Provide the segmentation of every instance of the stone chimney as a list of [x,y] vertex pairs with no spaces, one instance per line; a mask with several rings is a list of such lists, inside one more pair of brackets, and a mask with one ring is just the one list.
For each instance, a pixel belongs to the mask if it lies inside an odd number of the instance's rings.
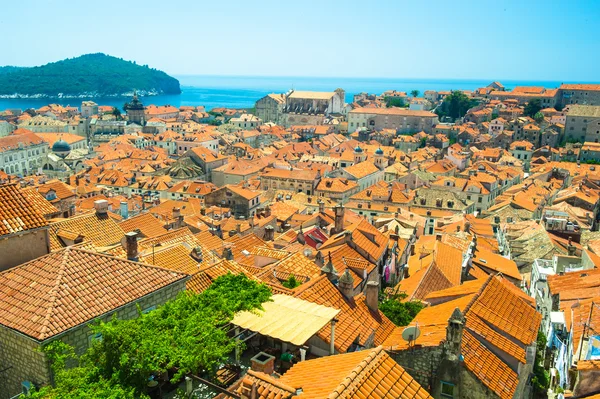
[[137,239],[138,233],[134,231],[125,234],[126,238],[126,245],[127,259],[131,261],[138,261],[138,246]]
[[317,251],[316,255],[315,256],[315,264],[320,268],[322,268],[324,265],[324,259],[322,254],[321,251]]
[[338,283],[338,287],[341,293],[348,299],[352,298],[354,293],[354,281],[353,277],[349,274],[349,269],[346,269],[342,275],[339,279]]
[[181,213],[180,208],[176,207],[175,206],[172,210],[172,215],[173,219],[178,219],[181,215]]
[[261,372],[269,375],[273,374],[274,370],[275,361],[275,357],[264,352],[260,352],[251,359],[251,370]]
[[301,223],[299,232],[297,235],[297,240],[300,244],[304,245],[306,243],[305,238],[303,231],[302,225]]
[[230,247],[226,247],[223,249],[222,258],[228,260],[233,260],[233,255],[232,251]]
[[325,204],[323,200],[319,200],[318,204],[319,206],[319,213],[324,213],[325,209]]
[[201,207],[200,212],[201,215],[204,216],[206,215],[206,209],[205,207]]
[[271,226],[269,225],[265,227],[265,232],[264,237],[265,241],[273,241],[274,239],[274,228]]
[[567,249],[569,257],[570,256],[575,256],[576,254],[576,248],[572,243],[572,238],[570,235],[568,238],[568,244]]
[[198,246],[199,247],[196,247],[191,251],[190,256],[199,263],[202,263],[203,261],[203,257],[202,248]]
[[471,225],[470,222],[466,221],[464,224],[464,230],[466,233],[470,233],[470,229]]
[[265,208],[265,217],[267,217],[271,216],[271,210],[270,205],[267,205]]
[[379,296],[379,283],[376,281],[368,281],[366,289],[366,301],[368,308],[373,312],[378,312]]
[[332,234],[337,234],[343,231],[344,229],[344,223],[345,209],[343,205],[338,205],[334,207],[335,217],[335,221],[334,228],[332,232]]
[[94,202],[94,207],[98,216],[106,216],[108,211],[108,205],[109,205],[107,200],[97,200],[95,201]]
[[329,251],[328,262],[321,269],[322,273],[326,274],[328,278],[331,282],[336,283],[338,278],[338,276],[337,271],[333,265],[331,257],[331,253]]
[[448,360],[453,361],[457,361],[460,359],[462,338],[463,330],[465,322],[465,318],[459,308],[455,308],[448,322],[446,338],[446,343],[445,343],[448,356]]

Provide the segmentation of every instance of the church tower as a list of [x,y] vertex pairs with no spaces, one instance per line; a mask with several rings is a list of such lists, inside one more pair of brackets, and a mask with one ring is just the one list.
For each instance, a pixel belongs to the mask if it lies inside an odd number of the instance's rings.
[[375,152],[374,158],[374,162],[375,166],[381,170],[383,170],[384,169],[386,165],[385,164],[384,153],[382,149],[378,148]]
[[145,108],[141,101],[138,99],[137,92],[134,91],[134,94],[131,102],[125,104],[124,109],[126,111],[129,123],[135,123],[141,126],[145,126]]
[[365,161],[366,159],[366,155],[363,150],[360,146],[357,146],[354,150],[354,164],[357,164]]

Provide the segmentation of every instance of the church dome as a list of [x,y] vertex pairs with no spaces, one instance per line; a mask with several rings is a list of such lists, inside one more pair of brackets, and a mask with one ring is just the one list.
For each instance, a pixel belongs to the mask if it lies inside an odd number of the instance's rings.
[[363,149],[359,146],[357,146],[354,150],[355,153],[362,153],[363,151]]
[[382,149],[380,148],[378,148],[375,152],[376,155],[384,155],[384,153]]
[[65,141],[61,139],[57,140],[52,146],[52,152],[62,158],[66,157],[71,151],[71,146]]

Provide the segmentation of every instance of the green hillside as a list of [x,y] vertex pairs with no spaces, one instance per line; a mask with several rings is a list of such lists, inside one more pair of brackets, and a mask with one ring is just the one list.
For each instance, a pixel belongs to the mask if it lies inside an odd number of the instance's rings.
[[0,67],[0,96],[5,97],[15,95],[24,97],[39,96],[55,97],[60,96],[70,97],[85,96],[96,97],[122,95],[126,93],[131,93],[134,89],[143,94],[177,94],[181,93],[179,81],[161,71],[100,53],[84,55],[76,58],[67,59],[37,67]]

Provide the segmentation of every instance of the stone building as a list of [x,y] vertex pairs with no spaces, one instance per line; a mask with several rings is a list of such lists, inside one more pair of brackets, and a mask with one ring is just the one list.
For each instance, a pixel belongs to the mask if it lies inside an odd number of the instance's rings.
[[0,398],[9,398],[21,392],[22,385],[40,386],[51,382],[51,372],[47,358],[39,349],[50,342],[60,340],[74,347],[76,353],[81,354],[96,340],[102,338],[91,331],[88,325],[98,319],[107,321],[114,315],[125,319],[137,317],[137,305],[144,311],[149,311],[173,298],[184,289],[188,275],[131,261],[137,258],[137,233],[128,233],[127,240],[128,261],[71,247],[45,256],[28,263],[0,273],[0,292],[14,292],[16,294],[0,298],[0,364],[3,371],[0,375]]
[[570,105],[566,114],[565,136],[568,141],[573,141],[585,142],[583,141],[597,142],[600,137],[600,106],[582,105]]
[[316,189],[321,179],[321,175],[319,170],[300,170],[286,169],[266,168],[260,175],[262,189],[266,190],[270,189],[279,190],[281,189],[296,192],[303,192],[309,195],[314,195]]
[[226,208],[229,208],[234,216],[238,218],[248,218],[255,215],[261,204],[260,198],[262,191],[253,190],[238,186],[230,185],[226,185],[205,195],[205,204],[207,207],[214,206]]
[[92,116],[93,115],[97,115],[98,113],[98,104],[92,101],[83,101],[81,105],[81,114],[84,118],[88,118]]
[[570,104],[591,105],[600,105],[600,84],[562,84],[559,88],[561,95],[561,101],[563,106]]
[[401,108],[391,107],[393,108],[358,108],[353,110],[348,113],[348,128],[349,132],[353,132],[359,129],[363,128],[371,130],[394,129],[400,133],[422,132],[431,133],[438,122],[438,116],[430,111],[418,111]]
[[11,134],[4,137],[0,137],[0,169],[9,174],[22,175],[26,175],[37,172],[43,165],[49,152],[48,144],[41,138],[30,131],[23,129],[17,129]]
[[134,123],[144,127],[146,121],[145,108],[142,102],[138,98],[137,93],[134,93],[133,97],[131,102],[125,104],[124,108],[127,113],[127,118],[130,123]]
[[294,125],[319,125],[324,123],[327,117],[334,115],[342,115],[344,110],[345,98],[345,91],[342,89],[337,89],[333,92],[291,91],[285,94],[270,94],[258,100],[255,105],[256,111],[256,116],[264,122],[274,122],[280,125],[288,127]]

